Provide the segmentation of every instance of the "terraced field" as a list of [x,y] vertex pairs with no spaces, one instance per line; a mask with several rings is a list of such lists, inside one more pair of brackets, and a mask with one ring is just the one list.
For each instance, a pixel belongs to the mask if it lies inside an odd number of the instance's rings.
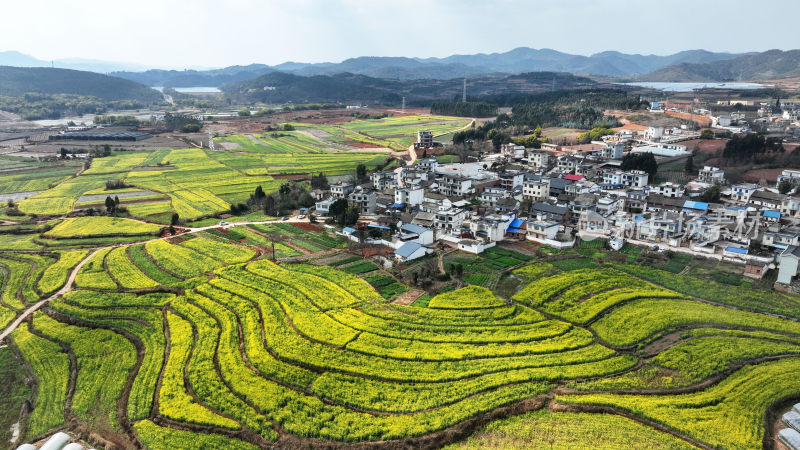
[[392,143],[401,149],[405,149],[415,141],[417,130],[430,130],[436,135],[452,132],[469,124],[470,120],[452,117],[428,115],[410,115],[412,116],[393,117],[377,120],[360,120],[348,122],[339,126],[340,128]]
[[[494,419],[501,419],[465,442],[468,447],[500,442],[505,449],[522,438],[564,449],[589,444],[599,448],[758,448],[769,439],[764,416],[784,399],[800,395],[795,375],[800,368],[800,323],[764,313],[774,308],[800,308],[799,298],[742,288],[739,297],[760,297],[762,306],[732,308],[718,286],[708,282],[697,292],[690,279],[679,292],[668,287],[670,272],[654,270],[635,277],[633,269],[583,257],[524,262],[503,249],[481,258],[481,264],[518,268],[507,274],[521,280],[521,288],[507,299],[485,287],[470,286],[433,296],[423,307],[391,304],[384,289],[400,282],[358,257],[327,257],[330,265],[280,264],[257,258],[257,251],[276,234],[337,246],[319,233],[278,222],[107,248],[93,253],[80,249],[41,254],[0,253],[4,305],[13,314],[57,287],[75,261],[86,259],[71,290],[33,315],[11,335],[14,350],[25,358],[37,380],[32,414],[26,418],[22,434],[29,441],[57,427],[90,430],[123,447],[142,445],[152,448],[205,446],[239,448],[369,442],[416,447],[452,443]],[[583,431],[598,435],[593,439],[579,437]]]

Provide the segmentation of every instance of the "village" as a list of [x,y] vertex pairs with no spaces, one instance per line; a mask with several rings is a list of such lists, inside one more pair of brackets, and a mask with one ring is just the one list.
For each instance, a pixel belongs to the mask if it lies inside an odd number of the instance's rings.
[[[651,126],[636,130],[624,129],[589,144],[566,146],[544,143],[537,149],[511,143],[503,145],[499,153],[490,153],[468,162],[440,162],[441,148],[429,130],[419,130],[412,151],[425,156],[394,170],[372,172],[369,182],[338,181],[326,190],[316,189],[311,192],[316,201],[313,213],[324,220],[334,202],[341,199],[359,205],[361,216],[355,225],[345,227],[341,233],[352,241],[389,248],[398,262],[404,263],[433,253],[443,245],[476,255],[502,242],[528,241],[558,249],[573,248],[578,240],[604,239],[613,251],[628,243],[659,252],[676,252],[740,265],[742,275],[759,280],[771,269],[779,269],[775,289],[797,292],[795,280],[800,268],[800,194],[795,193],[800,182],[800,170],[784,169],[774,183],[729,182],[723,169],[705,164],[686,174],[688,182],[661,181],[657,184],[645,170],[622,170],[622,159],[627,155],[652,154],[659,166],[684,162],[693,152],[680,142],[697,139],[701,133],[688,129]],[[782,123],[780,133],[791,132],[797,120],[795,105],[786,105],[786,111],[773,114],[770,105],[762,104],[758,115],[773,128]],[[708,111],[696,110],[718,131],[748,132],[750,125],[743,119],[708,115]],[[650,110],[670,113],[663,103],[653,102]]]

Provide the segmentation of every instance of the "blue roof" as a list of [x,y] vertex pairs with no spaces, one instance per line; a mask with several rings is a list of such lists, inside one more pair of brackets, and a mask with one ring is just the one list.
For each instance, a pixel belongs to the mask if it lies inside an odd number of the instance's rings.
[[343,232],[346,233],[351,234],[356,232],[356,229],[349,227],[345,227],[344,229],[343,227]]
[[686,200],[683,206],[683,208],[685,208],[697,210],[707,210],[709,205],[707,204],[709,203],[690,201],[692,200]]
[[389,204],[388,208],[398,208],[396,209],[402,208],[406,205],[402,204],[394,204],[394,203],[390,205]]
[[390,227],[376,224],[368,224],[367,227],[374,228],[382,229],[384,230],[388,230],[392,229]]
[[519,228],[524,222],[522,219],[516,218],[509,224],[509,228]]
[[780,212],[772,210],[766,210],[763,212],[763,216],[766,217],[780,219],[781,215]]
[[430,230],[427,228],[419,225],[413,224],[404,224],[401,228],[402,230],[407,231],[413,233],[421,234]]
[[747,249],[737,248],[739,247],[727,246],[725,250],[729,252],[737,253],[742,254],[746,254],[748,253]]
[[395,252],[396,255],[406,258],[410,256],[422,246],[421,244],[414,242],[407,242],[399,247]]

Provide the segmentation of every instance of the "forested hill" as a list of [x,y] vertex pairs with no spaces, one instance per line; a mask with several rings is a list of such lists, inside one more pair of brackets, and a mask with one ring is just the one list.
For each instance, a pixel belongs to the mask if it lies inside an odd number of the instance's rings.
[[[295,102],[361,102],[399,105],[401,98],[405,95],[408,105],[428,105],[435,100],[449,100],[461,97],[464,79],[440,80],[429,79],[419,80],[404,80],[377,78],[349,73],[331,75],[301,76],[278,72],[274,72],[253,79],[222,86],[224,93],[235,101],[272,103]],[[514,75],[479,76],[467,78],[467,90],[469,98],[500,94],[533,94],[557,89],[564,90],[595,87],[597,83],[590,79],[566,73],[550,72],[533,72]]]
[[696,64],[685,63],[671,66],[652,72],[641,77],[642,81],[692,81],[696,82],[762,80],[800,76],[800,50],[783,51],[779,50],[770,50],[765,52],[740,56],[732,59]]
[[17,97],[27,93],[52,94],[67,94],[91,97],[109,101],[126,100],[148,103],[156,102],[162,99],[162,95],[157,91],[139,83],[119,78],[91,72],[53,68],[0,66],[0,96]]

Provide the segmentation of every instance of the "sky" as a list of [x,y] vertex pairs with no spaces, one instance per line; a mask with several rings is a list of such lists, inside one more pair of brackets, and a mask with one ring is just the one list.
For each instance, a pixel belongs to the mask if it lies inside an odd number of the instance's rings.
[[595,0],[271,0],[139,0],[128,2],[101,0],[28,0],[3,2],[3,22],[0,28],[0,50],[16,50],[42,59],[83,58],[136,63],[159,68],[220,67],[237,64],[261,63],[273,65],[288,61],[307,62],[335,62],[359,56],[443,57],[447,55],[502,52],[518,47],[549,48],[568,53],[587,55],[608,50],[632,53],[665,55],[688,49],[740,52],[798,48],[797,28],[781,18],[800,17],[800,0],[770,0],[762,4],[748,0],[616,0],[608,3]]

